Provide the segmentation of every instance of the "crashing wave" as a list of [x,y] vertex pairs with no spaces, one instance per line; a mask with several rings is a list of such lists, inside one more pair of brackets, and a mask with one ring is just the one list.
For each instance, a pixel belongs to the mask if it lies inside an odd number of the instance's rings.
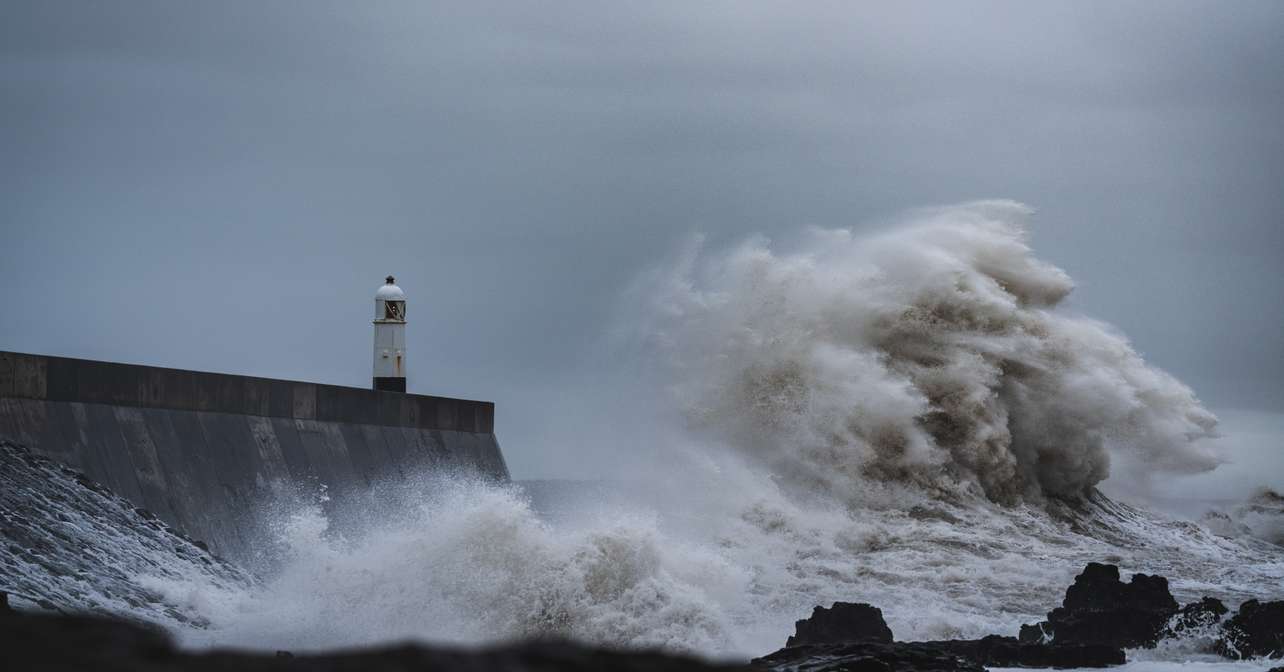
[[357,511],[325,510],[300,500],[281,504],[277,569],[252,586],[208,578],[158,547],[151,562],[131,567],[132,579],[159,603],[199,619],[173,619],[146,609],[141,616],[169,624],[187,645],[301,649],[358,645],[395,640],[473,643],[537,636],[561,636],[609,646],[647,646],[744,657],[769,652],[813,606],[840,601],[877,603],[899,637],[926,640],[1013,634],[1057,604],[1062,587],[1090,560],[1168,577],[1181,602],[1211,594],[1230,604],[1277,589],[1284,577],[1281,549],[1253,539],[1220,536],[1194,523],[1170,520],[1106,498],[1093,488],[1108,474],[1111,454],[1130,456],[1159,474],[1198,472],[1219,463],[1209,439],[1216,422],[1185,385],[1146,364],[1121,335],[1102,323],[1062,312],[1072,285],[1064,272],[1033,257],[1025,236],[1028,208],[1006,200],[919,212],[893,232],[864,239],[846,231],[817,231],[786,252],[759,238],[722,252],[708,252],[697,242],[637,283],[627,318],[655,366],[685,419],[680,428],[654,422],[654,465],[626,479],[571,487],[558,502],[555,484],[538,484],[535,503],[519,490],[442,475],[374,486]]
[[1002,503],[1084,494],[1108,476],[1111,450],[1131,455],[1155,472],[1194,473],[1214,468],[1221,460],[1210,441],[1216,421],[1185,384],[1146,364],[1123,336],[1101,322],[1056,311],[1074,287],[1065,272],[1034,257],[1026,239],[1027,207],[1011,201],[984,201],[916,213],[906,225],[881,236],[859,237],[846,230],[815,230],[795,249],[783,253],[759,237],[723,252],[706,253],[697,240],[673,263],[650,274],[642,286],[649,308],[648,341],[670,366],[676,395],[694,424],[716,434],[806,490],[820,489],[858,499],[870,480],[909,483],[946,494],[979,490]]

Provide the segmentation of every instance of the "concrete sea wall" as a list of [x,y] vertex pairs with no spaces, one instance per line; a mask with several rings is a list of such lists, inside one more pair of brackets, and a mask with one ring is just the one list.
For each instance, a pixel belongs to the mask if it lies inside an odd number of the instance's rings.
[[493,403],[289,381],[6,352],[0,350],[0,439],[7,439],[81,471],[223,555],[234,558],[250,558],[258,541],[256,506],[291,484],[313,492],[324,488],[332,501],[358,495],[379,479],[422,467],[473,472],[504,481],[509,475],[493,429]]

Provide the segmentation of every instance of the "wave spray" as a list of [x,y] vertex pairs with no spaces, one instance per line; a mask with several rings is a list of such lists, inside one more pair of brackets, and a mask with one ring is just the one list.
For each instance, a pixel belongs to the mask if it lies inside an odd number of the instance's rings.
[[656,414],[653,464],[625,478],[562,494],[564,516],[540,515],[522,489],[436,474],[380,487],[360,529],[336,529],[318,507],[294,507],[281,515],[282,563],[252,591],[139,577],[178,610],[198,611],[207,629],[174,626],[188,644],[303,649],[407,639],[470,643],[556,635],[614,646],[656,646],[730,657],[761,654],[781,646],[795,619],[837,599],[880,605],[898,639],[932,639],[1015,632],[1061,600],[1059,591],[1089,559],[1169,576],[1179,600],[1210,594],[1232,601],[1276,589],[1284,576],[1284,550],[1260,540],[1220,536],[1196,524],[1165,519],[1109,500],[1093,488],[1108,476],[1112,454],[1146,465],[1152,476],[1213,469],[1220,461],[1212,439],[1216,421],[1183,383],[1149,365],[1110,326],[1063,310],[1073,284],[1064,272],[1034,257],[1026,239],[1029,208],[1010,201],[987,201],[916,212],[895,230],[873,237],[816,229],[784,248],[759,237],[713,252],[697,239],[638,279],[623,301],[619,329],[640,371],[637,395],[660,394],[672,412]]

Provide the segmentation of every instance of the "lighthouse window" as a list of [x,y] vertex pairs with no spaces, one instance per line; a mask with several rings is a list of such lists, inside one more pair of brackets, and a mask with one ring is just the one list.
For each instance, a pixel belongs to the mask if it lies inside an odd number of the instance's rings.
[[385,304],[385,319],[392,319],[397,320],[404,319],[404,302],[396,301],[387,301]]

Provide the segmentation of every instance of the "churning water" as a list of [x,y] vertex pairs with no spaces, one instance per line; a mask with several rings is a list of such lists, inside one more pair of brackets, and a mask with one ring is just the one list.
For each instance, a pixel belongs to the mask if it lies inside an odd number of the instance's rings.
[[[997,200],[920,212],[891,233],[864,239],[845,231],[813,231],[786,251],[758,238],[719,252],[695,242],[638,281],[624,301],[621,343],[639,365],[638,394],[660,394],[668,411],[657,413],[651,458],[624,478],[571,485],[502,486],[442,475],[382,485],[366,511],[344,517],[364,524],[335,530],[319,505],[290,505],[266,512],[279,530],[275,567],[259,581],[236,582],[200,569],[138,566],[131,579],[165,608],[139,614],[167,622],[188,645],[307,649],[407,639],[473,643],[552,634],[608,645],[657,646],[721,656],[744,656],[774,651],[813,606],[843,599],[879,605],[899,639],[934,639],[1015,633],[1020,624],[1041,619],[1088,560],[1168,576],[1181,602],[1210,594],[1233,604],[1248,597],[1279,598],[1284,590],[1284,550],[1259,530],[1279,531],[1279,509],[1257,507],[1248,522],[1218,519],[1212,527],[1174,520],[1110,500],[1095,491],[1115,462],[1131,465],[1128,478],[1153,480],[1217,467],[1216,419],[1180,381],[1148,365],[1110,326],[1059,309],[1073,285],[1064,272],[1034,257],[1025,240],[1026,207]],[[1144,654],[1177,659],[1189,656],[1195,644]]]

